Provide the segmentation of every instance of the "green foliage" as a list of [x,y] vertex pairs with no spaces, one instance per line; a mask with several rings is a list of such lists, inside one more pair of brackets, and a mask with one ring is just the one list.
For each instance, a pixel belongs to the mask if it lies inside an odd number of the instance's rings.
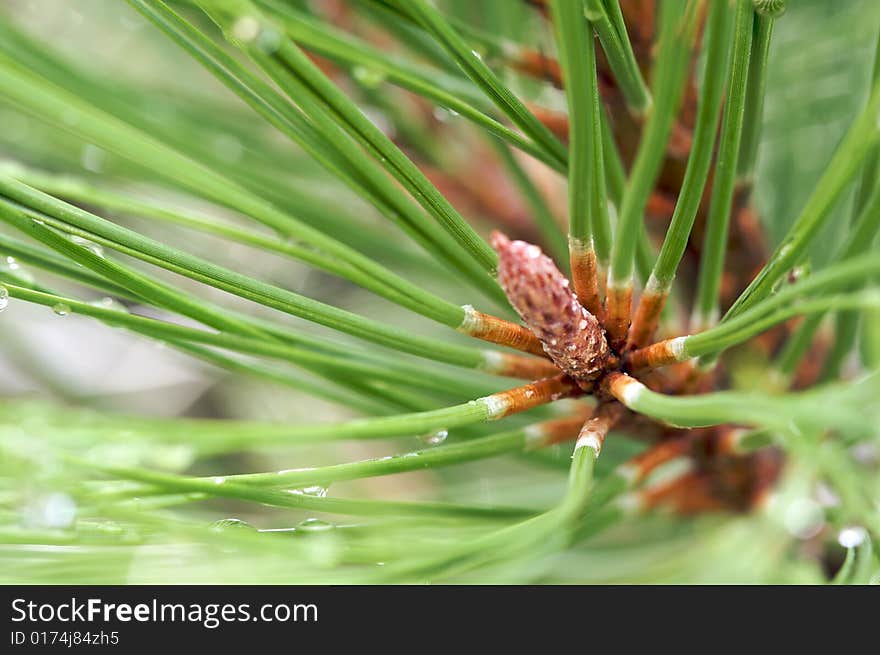
[[[784,16],[756,15],[752,1],[661,0],[651,61],[642,68],[617,0],[552,0],[545,17],[524,2],[353,0],[333,20],[323,3],[276,0],[89,0],[59,4],[45,0],[0,8],[0,329],[4,372],[0,419],[0,582],[76,583],[209,582],[221,583],[570,582],[878,583],[880,509],[880,262],[878,4],[870,0],[791,1]],[[553,420],[582,422],[592,398],[559,399],[507,416],[504,391],[522,383],[497,375],[510,351],[461,334],[470,306],[513,318],[493,273],[497,258],[485,237],[492,228],[532,230],[565,271],[566,235],[592,243],[612,286],[629,286],[636,272],[672,293],[661,336],[686,337],[689,311],[705,331],[679,340],[681,358],[724,367],[714,392],[666,394],[640,386],[622,400],[634,413],[670,426],[732,428],[738,454],[779,450],[787,463],[766,502],[747,513],[675,517],[645,500],[695,463],[682,455],[642,477],[632,459],[651,447],[638,422],[613,430],[603,446],[554,444]],[[699,62],[696,120],[683,183],[659,255],[648,237],[646,214],[694,63]],[[773,254],[720,323],[722,274],[735,256],[728,239],[734,189],[750,188]],[[640,135],[623,159],[595,70],[605,64]],[[497,203],[516,196],[530,220],[499,225],[491,201],[474,209],[456,198],[457,187],[478,188]],[[517,71],[514,62],[526,51],[558,58],[567,93]],[[679,270],[687,248],[704,240],[694,229],[702,201],[709,209],[699,272]],[[771,358],[753,348],[760,334],[803,315]],[[792,381],[824,342],[831,344],[816,383],[794,391]],[[571,142],[564,145],[539,118],[539,108],[566,109]]]

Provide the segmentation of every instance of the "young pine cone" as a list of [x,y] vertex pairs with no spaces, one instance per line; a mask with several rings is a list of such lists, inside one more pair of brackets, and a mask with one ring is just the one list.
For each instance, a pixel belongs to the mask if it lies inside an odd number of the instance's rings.
[[591,388],[594,381],[605,368],[609,357],[609,347],[602,328],[596,318],[582,306],[571,289],[569,283],[550,258],[543,254],[539,247],[522,241],[512,241],[496,230],[491,237],[491,245],[499,254],[498,280],[513,306],[533,333],[541,340],[544,350],[557,366],[586,389]]

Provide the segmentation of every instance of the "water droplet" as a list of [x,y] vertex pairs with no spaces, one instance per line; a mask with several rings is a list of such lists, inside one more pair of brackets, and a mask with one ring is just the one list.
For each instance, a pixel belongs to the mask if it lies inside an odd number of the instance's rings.
[[786,510],[783,520],[784,525],[788,532],[797,538],[804,540],[811,538],[820,532],[824,524],[825,516],[822,508],[814,499],[800,498],[791,503]]
[[822,507],[832,507],[839,506],[841,501],[839,496],[835,493],[833,489],[826,484],[820,482],[816,487],[815,494],[815,498]]
[[62,529],[69,528],[74,522],[76,515],[76,504],[67,494],[55,492],[37,498],[25,508],[23,520],[27,527],[54,529]]
[[126,306],[110,297],[104,297],[90,302],[89,304],[95,307],[128,313],[128,309]]
[[581,320],[578,325],[578,326],[580,330],[584,330],[586,329],[588,324],[586,320]]
[[840,545],[847,549],[857,547],[863,543],[867,536],[866,530],[860,526],[849,526],[840,531],[838,538]]
[[80,157],[80,162],[83,168],[91,172],[97,173],[102,171],[106,158],[106,154],[104,150],[92,144],[87,144],[83,146]]
[[530,259],[534,259],[540,257],[541,253],[541,249],[537,246],[533,245],[529,245],[525,251],[525,255]]
[[444,442],[448,436],[448,430],[444,428],[421,436],[420,438],[425,444],[433,446],[434,445],[438,445]]
[[68,237],[70,241],[78,245],[87,249],[97,256],[102,257],[105,255],[102,246],[91,241],[75,235],[72,235]]
[[255,530],[251,524],[237,518],[226,518],[215,521],[211,526],[211,530],[220,532],[221,531],[241,529]]
[[0,311],[2,311],[8,306],[9,298],[8,290],[4,286],[0,286]]
[[799,281],[805,277],[809,274],[809,268],[806,266],[797,266],[790,270],[787,280],[789,284],[793,284]]
[[322,498],[326,497],[328,490],[327,486],[314,485],[304,487],[290,490],[290,493],[297,495],[301,495]]
[[66,304],[62,303],[58,303],[52,307],[52,311],[59,316],[67,316],[71,311],[70,307]]
[[307,518],[300,522],[296,527],[296,531],[311,532],[323,532],[331,530],[335,527],[332,523],[314,518]]
[[551,339],[550,341],[550,345],[555,346],[557,345],[558,341],[557,339]]
[[570,281],[567,279],[563,279],[562,284],[562,285],[564,288],[568,288],[570,285]]
[[238,18],[234,23],[232,27],[232,33],[233,37],[244,42],[251,42],[259,35],[260,29],[260,22],[253,16],[245,15]]
[[[374,108],[369,107],[365,107],[361,110],[368,120],[378,129],[384,134],[392,139],[395,135],[395,124],[389,118],[387,114]],[[380,157],[380,161],[384,164],[388,159],[384,157]]]
[[365,66],[356,66],[352,71],[352,75],[355,80],[364,87],[370,89],[374,89],[378,87],[385,81],[386,77],[385,73],[379,70]]
[[270,28],[264,28],[260,30],[257,40],[257,47],[263,52],[268,54],[276,51],[281,44],[282,36],[278,31]]
[[438,106],[433,109],[432,114],[435,120],[440,123],[447,123],[454,118],[460,115],[458,112],[444,107]]
[[222,476],[218,476],[213,478],[213,483],[216,485],[220,485],[225,483],[226,482],[226,478]]
[[875,443],[867,442],[862,442],[850,448],[850,453],[855,460],[859,463],[868,466],[876,466],[880,461],[880,449]]
[[34,281],[33,275],[28,271],[22,267],[14,257],[9,256],[0,262],[0,271],[4,272],[11,277],[14,282],[27,286],[31,285]]
[[148,456],[150,463],[161,469],[172,471],[182,471],[192,464],[195,459],[196,454],[193,448],[185,444],[169,444],[162,446],[154,446],[150,448]]

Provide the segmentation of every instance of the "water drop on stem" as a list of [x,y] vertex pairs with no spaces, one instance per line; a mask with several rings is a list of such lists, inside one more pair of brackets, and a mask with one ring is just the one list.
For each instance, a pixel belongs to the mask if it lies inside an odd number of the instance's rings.
[[219,532],[221,531],[241,529],[255,530],[252,525],[238,518],[226,518],[215,521],[211,526],[211,530]]
[[309,532],[322,532],[332,530],[335,526],[331,523],[315,518],[307,518],[300,522],[296,527],[296,531]]
[[420,438],[423,443],[433,446],[443,443],[448,438],[448,429],[443,428],[421,436]]
[[386,79],[385,74],[381,71],[365,66],[357,66],[352,69],[352,75],[355,80],[364,87],[368,89],[374,89],[379,87]]
[[326,497],[329,485],[312,485],[300,488],[293,489],[289,492],[297,495],[301,495],[322,498]]

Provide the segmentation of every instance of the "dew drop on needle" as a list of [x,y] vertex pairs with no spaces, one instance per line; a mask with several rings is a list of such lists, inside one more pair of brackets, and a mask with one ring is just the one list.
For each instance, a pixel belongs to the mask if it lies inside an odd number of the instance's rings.
[[448,436],[448,430],[444,428],[421,436],[420,438],[422,442],[428,445],[438,445],[444,442]]
[[103,246],[75,235],[68,237],[70,241],[78,245],[87,249],[95,255],[102,258],[104,255]]
[[56,492],[38,497],[28,504],[24,511],[23,522],[27,527],[51,529],[65,529],[71,527],[75,521],[77,509],[76,505],[71,497],[64,493]]
[[331,530],[335,527],[332,523],[316,518],[307,518],[300,522],[296,527],[296,531],[311,532],[322,532]]
[[215,521],[211,526],[211,529],[218,532],[223,531],[241,529],[254,530],[253,526],[247,522],[237,518],[226,518]]
[[352,74],[356,81],[366,88],[370,89],[374,89],[380,86],[385,80],[385,74],[381,71],[365,66],[357,66],[353,69]]
[[328,487],[320,485],[312,485],[304,487],[290,490],[290,493],[297,495],[301,495],[322,498],[326,497],[328,492]]
[[125,313],[129,313],[126,306],[110,297],[103,297],[103,298],[91,301],[89,304],[95,307],[103,309],[110,309],[116,311],[120,311]]
[[845,548],[854,548],[859,546],[864,542],[867,537],[867,532],[862,526],[851,526],[843,529],[838,535],[838,542]]

